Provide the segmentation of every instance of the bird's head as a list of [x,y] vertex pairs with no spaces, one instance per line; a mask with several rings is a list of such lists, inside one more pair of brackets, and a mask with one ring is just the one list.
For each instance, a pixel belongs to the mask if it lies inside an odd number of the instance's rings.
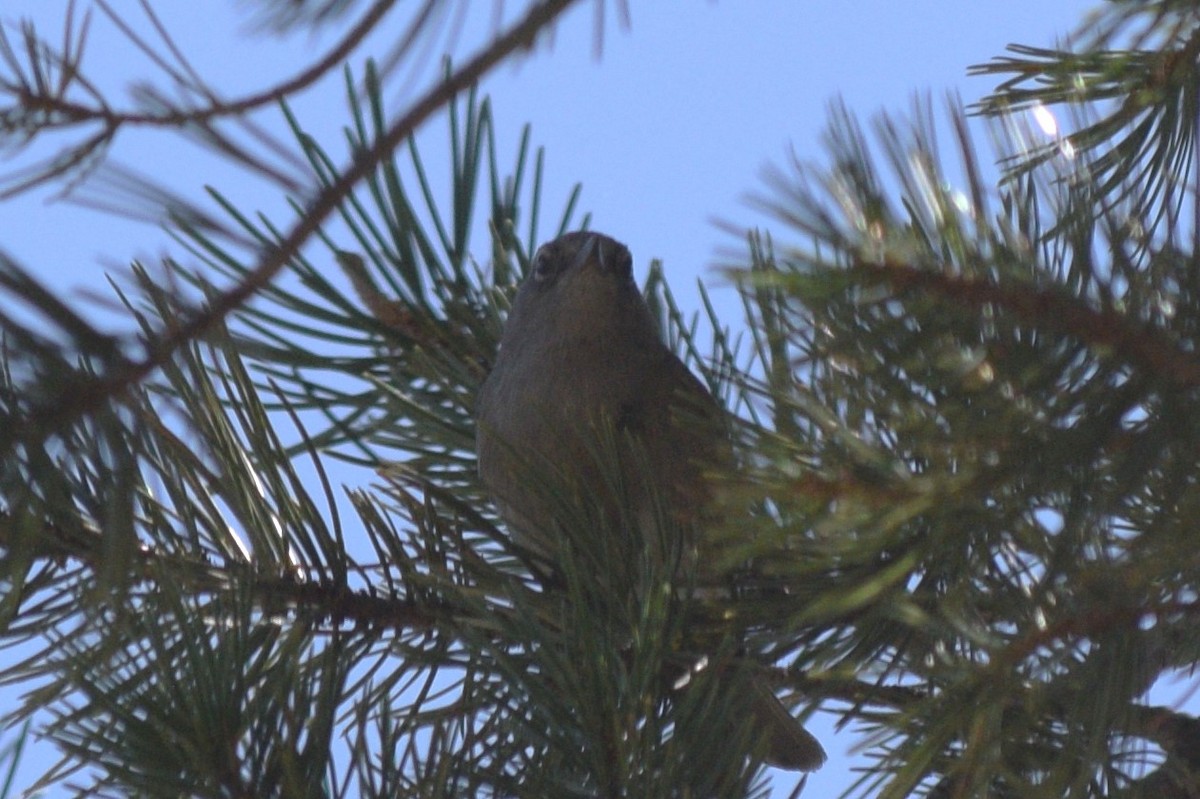
[[589,342],[618,344],[646,340],[658,341],[657,327],[632,274],[632,258],[626,246],[603,234],[578,230],[566,234],[540,247],[533,257],[530,270],[517,295],[507,322],[502,347],[515,345],[544,347],[559,344]]

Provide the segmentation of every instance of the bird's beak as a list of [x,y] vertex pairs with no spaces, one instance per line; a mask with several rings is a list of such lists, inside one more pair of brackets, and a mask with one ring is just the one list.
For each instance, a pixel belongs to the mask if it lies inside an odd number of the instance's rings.
[[[585,244],[581,246],[571,266],[571,272],[582,267],[592,255],[597,248],[598,238],[594,236],[588,236]],[[599,259],[602,267],[604,266],[603,257],[604,259],[603,247],[600,245]]]
[[611,265],[608,260],[609,253],[605,245],[605,242],[598,237],[592,237],[590,242],[596,253],[598,262],[604,272],[610,271]]

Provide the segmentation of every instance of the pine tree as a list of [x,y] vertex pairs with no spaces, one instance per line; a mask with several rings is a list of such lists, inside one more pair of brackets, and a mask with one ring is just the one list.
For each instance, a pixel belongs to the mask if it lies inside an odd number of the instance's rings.
[[[76,69],[86,24],[53,43],[29,28],[0,40],[4,134],[11,142],[103,119],[102,133],[10,180],[5,191],[103,177],[115,208],[166,215],[189,263],[137,264],[116,293],[138,336],[107,335],[22,265],[0,257],[0,530],[3,637],[5,678],[30,690],[6,724],[32,723],[64,753],[45,785],[73,781],[85,793],[157,796],[764,796],[772,786],[749,732],[732,719],[729,680],[769,676],[802,714],[819,708],[848,724],[867,758],[855,795],[893,797],[1200,796],[1200,723],[1188,708],[1155,706],[1150,687],[1196,668],[1197,573],[1188,543],[1200,470],[1200,272],[1195,265],[1200,6],[1184,2],[1111,2],[1058,50],[1021,47],[976,69],[1004,80],[976,109],[918,102],[908,117],[882,117],[869,135],[845,109],[832,110],[827,163],[777,170],[758,196],[776,226],[740,234],[745,250],[727,266],[743,297],[746,321],[681,310],[657,269],[644,288],[668,341],[731,412],[738,474],[719,476],[724,506],[710,543],[728,577],[719,591],[689,591],[697,575],[666,573],[649,557],[618,548],[567,548],[554,581],[544,581],[500,521],[475,473],[473,408],[515,287],[539,242],[589,222],[575,207],[541,206],[542,157],[526,134],[510,162],[496,148],[490,103],[470,89],[482,74],[531,43],[571,2],[530,3],[488,48],[407,108],[390,109],[386,85],[438,2],[417,11],[393,58],[346,72],[351,163],[341,167],[287,107],[288,86],[258,102],[281,102],[316,187],[295,194],[296,219],[282,228],[214,194],[224,218],[194,208],[152,183],[95,166],[127,117],[101,111]],[[147,95],[140,123],[190,128],[249,170],[255,163],[222,126],[248,110],[195,91],[193,107]],[[353,46],[391,5],[319,1],[262,4],[277,27],[343,23]],[[454,162],[427,164],[410,133],[437,111],[448,117]],[[1005,173],[995,184],[984,165],[999,157]],[[636,582],[636,603],[613,587]]]

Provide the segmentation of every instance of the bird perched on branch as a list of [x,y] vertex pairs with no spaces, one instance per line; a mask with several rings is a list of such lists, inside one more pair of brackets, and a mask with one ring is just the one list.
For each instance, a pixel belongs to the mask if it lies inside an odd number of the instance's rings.
[[[540,247],[510,310],[495,363],[479,393],[477,407],[477,447],[480,474],[520,545],[554,569],[562,504],[574,498],[598,504],[607,535],[628,534],[636,543],[649,544],[663,528],[676,531],[675,540],[652,542],[664,555],[704,570],[703,529],[712,496],[709,472],[732,462],[731,450],[722,420],[724,412],[705,387],[662,341],[654,318],[632,276],[632,258],[626,246],[603,234],[580,231],[564,235]],[[790,715],[767,685],[756,679],[743,705],[766,744],[766,762],[789,769],[814,770],[826,760],[822,746]],[[606,471],[611,465],[623,479],[614,482]]]

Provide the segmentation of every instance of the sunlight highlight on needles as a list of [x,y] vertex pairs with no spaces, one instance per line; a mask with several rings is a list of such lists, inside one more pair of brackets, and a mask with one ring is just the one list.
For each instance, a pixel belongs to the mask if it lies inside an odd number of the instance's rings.
[[1032,112],[1034,118],[1044,133],[1048,136],[1056,137],[1060,134],[1057,120],[1051,111],[1045,106],[1039,103],[1033,107]]
[[1037,103],[1032,108],[1031,113],[1035,121],[1044,134],[1057,140],[1058,148],[1061,154],[1068,159],[1074,159],[1076,150],[1069,140],[1061,132],[1059,124],[1053,112],[1043,104]]

